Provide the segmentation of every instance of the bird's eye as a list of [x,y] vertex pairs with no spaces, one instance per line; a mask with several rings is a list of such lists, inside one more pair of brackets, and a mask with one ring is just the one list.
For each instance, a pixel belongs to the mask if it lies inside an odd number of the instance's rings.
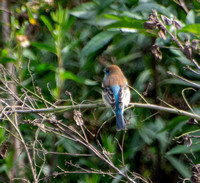
[[107,74],[111,73],[110,72],[110,70],[106,68],[105,70],[104,68],[104,72]]

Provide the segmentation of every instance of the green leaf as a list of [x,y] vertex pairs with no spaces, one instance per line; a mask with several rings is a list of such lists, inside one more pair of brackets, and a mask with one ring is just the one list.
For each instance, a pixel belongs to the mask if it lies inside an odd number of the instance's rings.
[[195,34],[200,35],[200,24],[191,24],[187,25],[180,30],[182,32],[187,32]]
[[117,34],[117,32],[109,31],[105,31],[107,32],[102,32],[98,34],[90,40],[87,44],[83,49],[81,53],[82,58],[83,57],[86,57],[95,52],[99,50],[109,43],[113,37]]
[[109,14],[105,14],[104,17],[107,18],[119,21],[122,21],[123,19],[123,17],[117,15]]
[[166,153],[166,155],[171,155],[178,154],[189,153],[193,152],[192,153],[200,151],[200,144],[194,144],[194,143],[189,147],[188,147],[185,145],[178,145],[176,146]]
[[33,50],[27,49],[23,49],[22,53],[24,57],[25,57],[31,60],[35,60],[36,58],[36,57],[32,51]]
[[3,49],[1,52],[1,56],[4,57],[6,57],[8,54],[8,50],[7,49]]
[[77,7],[71,10],[73,11],[70,11],[70,14],[76,17],[84,19],[89,19],[87,18],[95,14],[95,10],[94,10],[96,6],[97,5],[93,2],[88,2],[90,3],[83,3]]
[[143,25],[144,21],[140,20],[141,21],[137,20],[135,21],[129,22],[123,21],[119,21],[111,24],[106,27],[109,28],[124,28],[139,29],[143,29],[144,31]]
[[63,72],[61,76],[62,78],[62,80],[69,79],[75,81],[75,82],[87,85],[95,85],[98,83],[95,81],[91,81],[93,80],[86,79],[82,77],[74,75],[73,73],[69,71],[64,71],[66,72]]
[[9,62],[16,62],[16,59],[11,57],[2,57],[1,59],[0,57],[0,62],[1,64]]
[[51,23],[46,16],[42,15],[40,17],[43,22],[46,26],[50,32],[51,33],[53,33],[53,29],[54,30],[51,24]]
[[195,15],[194,10],[190,10],[186,17],[186,24],[194,24],[195,22]]
[[108,152],[112,153],[116,152],[116,149],[117,145],[113,136],[108,134],[106,134],[102,137],[102,141],[103,145]]
[[183,125],[185,125],[188,119],[188,117],[184,116],[177,116],[167,123],[166,127],[161,130],[160,132],[167,131],[171,132],[169,133],[169,137],[167,138],[171,139],[173,138],[175,134],[179,133],[179,135],[181,130],[182,130]]
[[49,70],[55,71],[56,70],[55,66],[48,63],[49,64],[45,63],[41,63],[37,65],[35,70],[37,71],[35,72],[41,73],[46,71]]
[[147,69],[142,72],[140,74],[137,78],[135,85],[135,88],[139,90],[139,91],[143,91],[146,85],[146,83],[151,77],[150,78],[151,72],[149,69]]
[[154,9],[158,10],[156,11],[167,16],[170,17],[172,16],[171,12],[167,11],[169,10],[167,9],[163,6],[160,5],[156,3],[142,3],[134,9],[133,12],[138,12],[138,11],[143,13],[146,12],[151,13],[153,9]]
[[143,52],[135,52],[132,54],[128,54],[128,55],[121,58],[116,61],[116,63],[117,65],[124,64],[128,62],[130,62],[138,58],[141,58],[143,56],[142,53]]
[[179,171],[182,176],[186,178],[191,177],[191,172],[189,171],[189,167],[187,167],[185,163],[184,163],[178,159],[172,156],[167,156],[167,158],[174,167]]
[[26,6],[26,7],[28,14],[29,19],[33,18],[33,15],[30,8],[28,7],[30,6]]
[[56,54],[56,48],[46,44],[42,43],[35,42],[31,42],[31,45],[40,49],[42,49],[53,53]]
[[63,7],[59,4],[58,8],[56,12],[53,12],[53,11],[50,13],[53,20],[58,24],[63,26],[64,25],[68,22],[69,14],[69,12],[67,8],[66,9],[62,8]]

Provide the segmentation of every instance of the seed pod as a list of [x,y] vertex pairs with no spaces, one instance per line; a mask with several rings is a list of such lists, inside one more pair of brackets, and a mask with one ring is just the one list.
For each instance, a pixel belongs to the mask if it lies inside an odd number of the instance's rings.
[[161,15],[161,18],[164,23],[164,24],[169,25],[170,25],[172,24],[172,20],[163,15]]
[[159,37],[163,39],[164,40],[166,40],[166,31],[164,29],[160,28],[159,28],[159,32],[158,33]]
[[182,27],[179,21],[175,20],[174,21],[174,25],[177,29],[181,29]]
[[146,21],[148,22],[144,22],[143,25],[144,28],[147,29],[153,30],[156,29],[156,25],[157,27],[156,22],[152,21]]

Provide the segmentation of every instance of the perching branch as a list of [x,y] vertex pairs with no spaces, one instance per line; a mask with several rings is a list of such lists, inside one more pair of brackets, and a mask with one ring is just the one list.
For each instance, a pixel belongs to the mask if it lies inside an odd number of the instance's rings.
[[[12,109],[11,107],[7,107],[5,112],[4,110],[4,114],[5,113],[8,115],[15,113],[27,114],[30,113],[50,113],[55,112],[53,113],[76,109],[88,109],[101,107],[105,107],[104,103],[103,102],[99,102],[95,104],[81,104],[70,106],[59,106],[55,108],[50,108],[32,109],[20,109],[20,107],[16,107],[18,108],[13,110]],[[161,106],[153,104],[135,103],[130,103],[129,106],[141,108],[146,108],[164,112],[176,114],[185,116],[199,120],[200,120],[200,115],[185,111],[180,109]],[[1,110],[0,114],[2,112]]]

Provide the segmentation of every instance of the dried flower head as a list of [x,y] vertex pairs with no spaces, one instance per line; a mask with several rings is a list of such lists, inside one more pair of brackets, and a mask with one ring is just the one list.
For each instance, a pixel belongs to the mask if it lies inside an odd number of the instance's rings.
[[193,41],[192,39],[192,43],[191,46],[193,50],[198,50],[199,48],[199,42],[200,40],[194,39]]
[[29,47],[30,45],[30,43],[26,35],[17,35],[16,38],[17,40],[23,48]]
[[178,29],[181,29],[182,27],[179,21],[178,21],[174,19],[173,21],[173,25]]
[[188,120],[187,125],[195,125],[199,126],[199,124],[197,120],[193,118],[192,118]]
[[77,110],[74,110],[74,119],[76,122],[77,126],[82,126],[83,125],[83,121],[81,112]]
[[192,58],[192,50],[190,45],[190,41],[188,40],[186,40],[184,47],[184,53],[187,58],[190,59]]
[[144,28],[147,29],[153,30],[157,28],[157,22],[158,24],[157,17],[157,13],[153,12],[149,15],[148,20],[149,21],[144,22],[143,25]]
[[193,166],[192,169],[192,173],[195,174],[200,174],[200,164],[197,164]]
[[200,183],[200,164],[197,164],[192,167],[192,171],[193,175],[190,179],[192,183]]
[[159,48],[159,46],[154,44],[152,47],[152,52],[155,57],[157,60],[161,60],[162,58],[162,53]]
[[156,29],[157,25],[156,22],[152,21],[146,21],[148,22],[144,22],[143,25],[144,28],[147,29],[153,30]]

